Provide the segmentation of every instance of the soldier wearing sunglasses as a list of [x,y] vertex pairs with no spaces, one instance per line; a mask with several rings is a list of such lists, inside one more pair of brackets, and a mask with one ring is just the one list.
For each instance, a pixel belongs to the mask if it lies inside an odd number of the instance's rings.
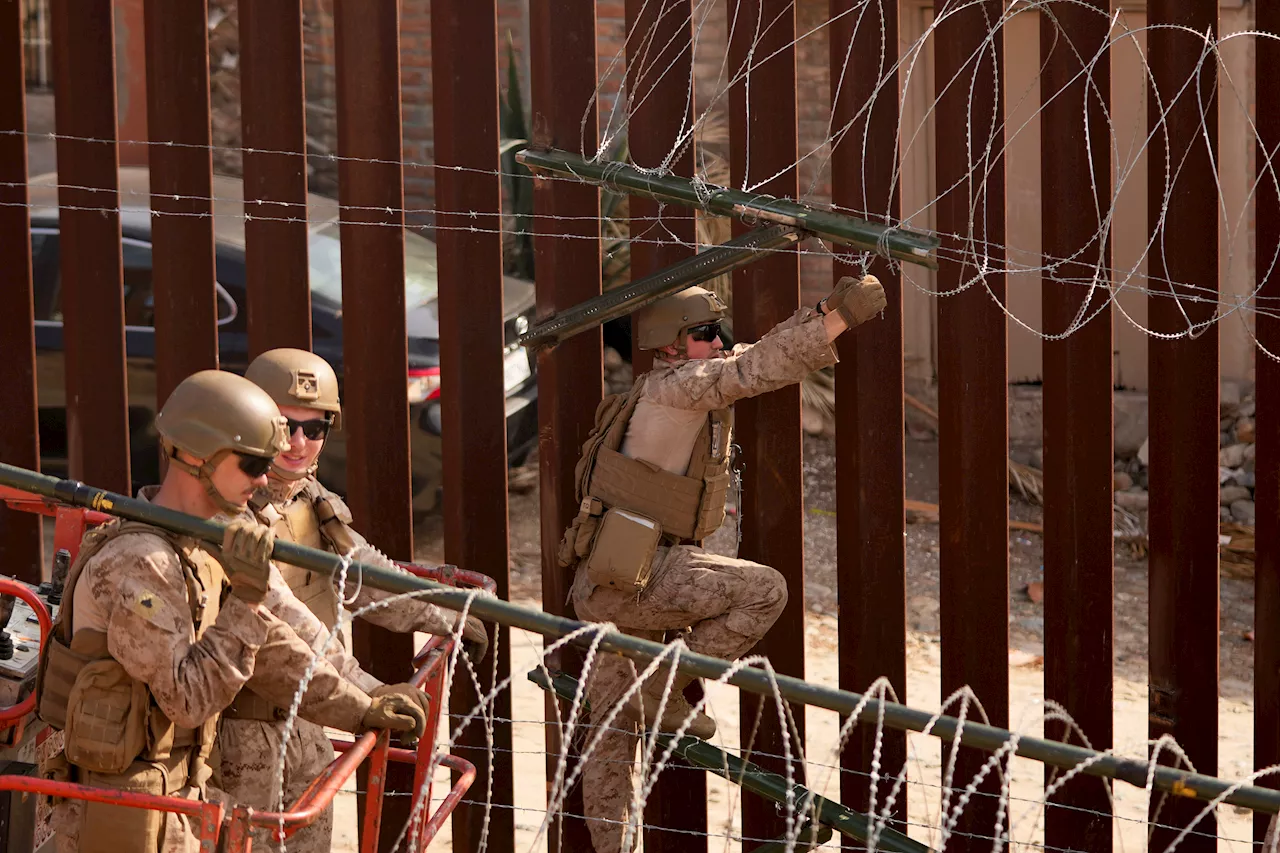
[[[285,421],[286,449],[269,461],[250,505],[255,516],[280,538],[402,572],[350,526],[352,518],[344,502],[317,481],[315,474],[328,433],[341,426],[341,408],[336,374],[324,359],[304,350],[281,348],[263,353],[252,362],[244,375],[276,403]],[[276,757],[284,737],[284,706],[250,686],[241,692],[223,716],[219,743],[221,754],[219,785],[233,800],[263,809],[276,806]],[[334,629],[342,603],[334,578],[280,563],[265,604],[315,648],[319,648]],[[335,756],[323,726],[333,724],[309,715],[304,706],[290,734],[284,773],[284,802],[296,800]],[[378,608],[361,617],[392,631],[449,634],[456,629],[458,614],[424,600],[402,599]],[[362,670],[341,645],[340,633],[328,651],[328,659],[353,685],[375,697],[402,692],[403,685],[386,685]],[[288,849],[306,853],[331,849],[333,807],[289,839]],[[482,622],[470,616],[463,627],[463,639],[476,660],[484,655],[489,640]],[[353,572],[345,593],[357,590],[353,611],[391,596],[360,584]],[[255,836],[255,848],[273,849],[265,832]]]
[[[683,632],[687,647],[696,652],[734,661],[766,635],[789,598],[785,580],[775,569],[749,561],[707,553],[700,543],[722,525],[731,479],[732,403],[793,384],[838,360],[832,343],[841,333],[877,315],[886,305],[882,286],[872,275],[859,280],[844,277],[816,309],[803,308],[753,344],[740,344],[725,353],[719,327],[728,310],[715,294],[695,285],[640,310],[636,315],[639,348],[655,351],[653,370],[637,379],[629,392],[604,398],[575,474],[581,509],[562,540],[558,559],[563,567],[577,566],[571,594],[578,618],[612,624],[637,636],[662,642],[669,632]],[[683,692],[693,679],[677,672],[664,702],[669,671],[661,669],[627,700],[584,766],[584,804],[596,853],[614,853],[634,847],[632,763],[640,725],[670,732],[689,722],[687,733],[706,739],[715,735],[715,722],[692,707]],[[601,726],[638,676],[630,659],[602,654],[589,676],[587,690],[593,722]]]
[[[170,395],[157,418],[157,427],[170,462],[162,485],[143,488],[139,497],[162,507],[228,523],[221,549],[137,522],[113,522],[89,532],[69,573],[55,628],[43,649],[37,693],[40,717],[64,730],[64,754],[43,768],[49,775],[85,784],[151,794],[206,798],[214,769],[209,762],[220,715],[248,683],[278,701],[289,702],[315,655],[309,645],[265,606],[274,538],[269,528],[243,516],[254,490],[264,485],[272,458],[287,444],[284,421],[271,397],[241,376],[209,369],[186,378]],[[70,800],[56,806],[54,824],[59,851],[196,851],[200,844],[187,816]],[[373,700],[321,660],[303,697],[303,705],[330,723],[354,731],[375,728],[423,731],[426,716],[419,704],[399,696]]]

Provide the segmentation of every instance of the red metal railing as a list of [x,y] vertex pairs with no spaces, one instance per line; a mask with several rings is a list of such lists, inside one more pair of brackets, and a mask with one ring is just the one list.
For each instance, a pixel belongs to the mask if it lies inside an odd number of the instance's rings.
[[[41,645],[46,641],[51,628],[51,619],[48,611],[40,600],[29,587],[17,581],[8,578],[0,577],[0,595],[10,595],[21,599],[29,605],[38,619]],[[21,721],[35,709],[36,696],[34,691],[16,705],[0,709],[0,725],[0,729],[16,723],[21,725]]]
[[[425,802],[430,803],[431,785],[430,774],[436,763],[460,771],[460,777],[435,812],[425,821],[417,820],[415,850],[425,849],[475,779],[475,767],[465,760],[452,755],[434,756],[435,737],[440,717],[440,703],[452,640],[444,637],[432,637],[414,659],[416,672],[410,681],[433,697],[424,738],[415,751],[390,747],[388,732],[367,732],[351,743],[334,741],[334,746],[341,754],[304,792],[287,812],[258,811],[246,806],[237,806],[233,809],[227,850],[231,853],[248,853],[250,827],[274,829],[272,836],[277,841],[285,840],[315,820],[332,802],[337,793],[367,757],[370,761],[368,792],[365,802],[365,818],[361,846],[362,853],[372,853],[377,847],[386,783],[386,771],[389,763],[410,764],[415,767],[414,788]],[[416,795],[412,807],[418,807],[419,799]]]

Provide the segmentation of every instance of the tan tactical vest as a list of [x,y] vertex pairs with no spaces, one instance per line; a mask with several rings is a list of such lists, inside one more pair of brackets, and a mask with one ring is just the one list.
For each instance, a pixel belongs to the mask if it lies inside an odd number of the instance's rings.
[[65,730],[65,759],[85,772],[112,775],[125,773],[135,761],[163,763],[172,771],[173,759],[188,752],[187,776],[191,784],[202,784],[208,778],[207,760],[216,735],[217,715],[196,729],[178,728],[157,705],[146,684],[132,678],[109,653],[106,633],[92,629],[75,630],[72,621],[77,584],[86,563],[114,538],[132,533],[148,533],[162,538],[179,558],[184,574],[194,630],[193,640],[198,641],[216,620],[226,580],[225,570],[213,556],[199,549],[185,550],[171,533],[148,525],[128,521],[109,523],[87,533],[75,562],[68,571],[63,599],[49,639],[41,651],[36,690],[38,715],[56,729]]
[[643,460],[629,458],[619,452],[631,417],[642,395],[646,376],[638,379],[629,393],[605,396],[597,410],[594,427],[583,447],[583,452],[575,470],[576,497],[583,505],[561,548],[561,564],[572,563],[571,550],[578,557],[586,556],[595,527],[590,520],[615,507],[641,514],[659,523],[666,541],[700,541],[714,532],[723,524],[730,481],[730,451],[733,420],[731,409],[713,410],[696,438],[686,474],[676,475]]
[[[270,526],[277,537],[302,545],[343,555],[353,549],[354,543],[348,527],[351,517],[345,505],[312,478],[282,512],[270,503],[254,504],[254,511],[260,521]],[[337,623],[339,604],[337,589],[329,576],[277,561],[281,575],[299,600],[331,631]],[[287,718],[287,712],[247,687],[243,688],[224,713],[224,718],[278,721]]]
[[[264,506],[258,513],[261,520],[271,525],[276,536],[298,544],[338,554],[345,554],[355,546],[348,527],[352,518],[344,503],[334,497],[312,478],[282,512],[273,505]],[[283,577],[298,598],[331,630],[337,622],[339,606],[336,587],[328,575],[311,571],[284,563],[277,563]]]

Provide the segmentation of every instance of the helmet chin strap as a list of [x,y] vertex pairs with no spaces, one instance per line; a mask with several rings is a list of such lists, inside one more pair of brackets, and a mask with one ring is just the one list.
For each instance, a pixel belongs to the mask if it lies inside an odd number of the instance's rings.
[[232,453],[229,449],[220,450],[207,459],[198,467],[182,460],[178,457],[176,448],[169,448],[169,460],[172,465],[196,479],[204,488],[207,495],[218,509],[233,516],[237,516],[247,509],[247,504],[236,504],[226,499],[217,489],[212,480],[212,474],[223,458]]

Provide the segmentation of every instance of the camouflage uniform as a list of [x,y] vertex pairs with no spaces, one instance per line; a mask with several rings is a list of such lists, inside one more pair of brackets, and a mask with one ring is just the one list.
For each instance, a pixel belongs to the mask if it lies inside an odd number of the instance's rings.
[[[277,538],[401,571],[350,527],[351,514],[341,499],[326,490],[313,476],[318,467],[318,454],[304,473],[273,465],[267,486],[251,503],[256,519],[273,530]],[[222,776],[240,801],[260,807],[274,807],[277,801],[275,764],[262,759],[263,753],[279,754],[285,726],[272,717],[274,712],[251,695],[235,703],[222,722]],[[337,375],[324,359],[304,349],[276,348],[256,356],[244,376],[268,393],[279,406],[306,408],[327,421],[331,429],[340,429],[342,417]],[[278,573],[273,573],[266,604],[317,649],[334,629],[343,605],[334,577],[281,563]],[[326,733],[305,710],[289,735],[283,781],[285,802],[295,800],[335,756]],[[451,633],[456,617],[427,602],[405,599],[364,614],[370,622],[396,632]],[[359,667],[345,649],[345,638],[339,632],[327,655],[348,680],[371,693],[384,685]],[[330,849],[333,811],[330,807],[314,825],[289,838],[288,847],[307,853]],[[356,597],[348,605],[355,609],[389,598],[391,594],[362,585],[357,572],[351,572],[341,594]]]
[[[276,810],[280,803],[277,784],[280,749],[285,727],[283,722],[223,717],[219,729],[219,771],[217,783],[231,801],[263,810]],[[352,732],[351,718],[327,715],[312,703],[309,690],[295,718],[285,753],[283,804],[288,809],[336,757],[324,727],[324,716],[330,717],[329,726]],[[355,658],[337,640],[328,642],[329,632],[320,620],[295,597],[273,565],[264,607],[287,624],[318,654],[328,641],[325,658],[345,681],[368,694],[382,683],[361,669]],[[305,853],[330,850],[333,824],[333,806],[328,807],[310,825],[297,831],[287,842],[287,849]],[[281,846],[272,840],[270,830],[256,829],[253,834],[253,850],[276,850]],[[258,693],[280,689],[253,678],[248,686]],[[279,702],[280,707],[289,707],[288,702]]]
[[[220,787],[236,802],[274,811],[279,802],[277,764],[285,727],[283,722],[233,717],[230,713],[221,721],[219,738],[220,760]],[[285,807],[296,801],[316,777],[335,759],[335,752],[321,722],[350,732],[356,729],[318,719],[313,709],[304,703],[289,735],[283,777]],[[327,639],[331,628],[299,599],[279,571],[274,569],[264,604],[318,651]],[[405,599],[364,614],[373,623],[397,632],[421,631],[442,634],[451,632],[456,616],[426,601]],[[309,826],[298,831],[286,841],[287,849],[301,853],[325,853],[332,844],[333,810],[331,805]],[[382,682],[362,669],[346,649],[344,636],[339,632],[325,655],[343,677],[366,693],[382,686]],[[322,537],[299,536],[273,503],[264,503],[256,511],[257,520],[272,526],[278,538],[325,550],[334,550]],[[345,505],[311,478],[285,483],[271,479],[285,507],[309,482],[335,505],[340,519],[350,521]],[[356,560],[392,565],[355,531],[350,531],[358,549],[351,556]],[[389,593],[362,585],[353,608],[390,597]],[[254,850],[277,850],[281,846],[270,839],[268,829],[254,832]],[[305,578],[304,584],[334,584],[326,575],[289,568],[294,576]],[[350,573],[346,587],[348,596],[359,585],[357,573]],[[254,692],[262,694],[256,679],[248,685]],[[274,703],[288,708],[287,702]]]
[[[74,621],[77,631],[104,632],[110,655],[124,667],[129,676],[146,684],[156,704],[176,726],[195,729],[221,712],[256,672],[271,674],[274,683],[282,673],[299,675],[314,656],[309,647],[283,622],[266,612],[256,612],[234,595],[222,599],[217,619],[196,642],[183,565],[166,538],[140,532],[116,537],[85,563],[78,586],[85,593],[74,596]],[[332,666],[322,662],[307,694],[316,707],[338,717],[353,713],[357,725],[371,700],[358,691],[348,690]],[[195,829],[185,816],[149,811],[150,819],[161,822],[161,853],[199,850]],[[82,850],[79,831],[85,808],[100,808],[80,801],[65,801],[54,809],[59,851]],[[179,537],[178,543],[191,560],[211,559],[202,542]],[[193,784],[167,793],[195,799],[209,794],[205,779],[195,778]],[[110,780],[88,775],[86,783],[110,785]],[[113,839],[106,841],[113,849],[128,850]],[[270,686],[272,695],[284,695],[276,686]]]
[[[746,560],[710,554],[695,544],[672,544],[657,548],[650,581],[641,594],[595,585],[580,563],[570,592],[579,619],[610,623],[633,635],[662,642],[666,633],[692,626],[683,638],[691,651],[731,660],[747,652],[766,634],[781,613],[789,597],[784,577],[772,568]],[[740,344],[724,356],[693,360],[656,360],[650,373],[638,380],[645,385],[628,425],[621,453],[675,470],[674,457],[683,454],[686,466],[694,438],[711,411],[726,408],[739,399],[752,397],[802,381],[811,372],[835,363],[837,358],[818,313],[805,307],[754,344]],[[583,778],[584,805],[596,853],[617,853],[623,849],[624,826],[631,814],[634,780],[625,765],[634,760],[639,724],[617,715],[585,766]],[[615,655],[600,655],[586,685],[594,723],[598,723],[638,677],[631,660]]]

